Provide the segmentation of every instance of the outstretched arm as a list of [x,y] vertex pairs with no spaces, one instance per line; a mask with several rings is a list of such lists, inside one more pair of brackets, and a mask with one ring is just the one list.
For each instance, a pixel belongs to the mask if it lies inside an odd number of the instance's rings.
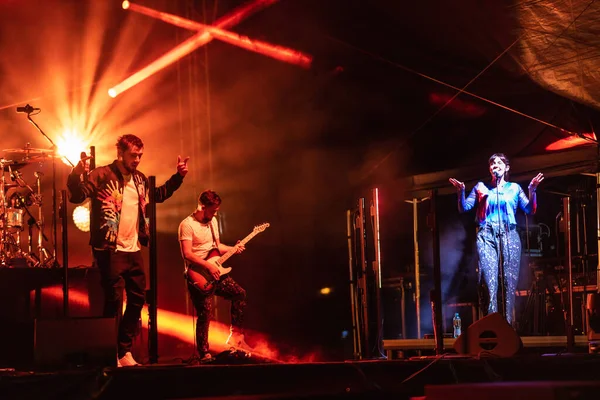
[[188,170],[187,164],[189,156],[182,160],[180,155],[178,157],[177,170],[178,172],[171,176],[163,185],[156,188],[155,191],[155,200],[157,203],[161,203],[170,198],[175,191],[180,187],[183,182],[183,177],[187,174]]
[[544,177],[542,173],[538,173],[531,181],[528,187],[529,196],[525,197],[523,190],[519,187],[519,203],[521,208],[528,214],[535,214],[537,207],[537,202],[536,191],[539,184],[543,181]]
[[450,178],[449,180],[451,184],[455,187],[457,191],[458,201],[458,209],[460,213],[466,212],[473,208],[475,204],[476,198],[476,187],[473,188],[471,192],[467,198],[465,198],[465,185],[464,183],[453,178]]

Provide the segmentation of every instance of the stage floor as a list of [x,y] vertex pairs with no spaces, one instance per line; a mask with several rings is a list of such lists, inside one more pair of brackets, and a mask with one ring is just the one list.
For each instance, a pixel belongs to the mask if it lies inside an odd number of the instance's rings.
[[539,382],[543,385],[560,382],[600,382],[600,355],[558,353],[541,356],[520,356],[509,358],[477,358],[448,355],[437,357],[407,360],[379,360],[318,363],[274,364],[257,359],[238,359],[223,357],[213,364],[192,366],[184,364],[162,363],[152,365],[124,368],[110,368],[42,373],[7,371],[0,372],[0,398],[5,399],[137,399],[252,398],[286,399],[299,398],[383,398],[406,399],[425,394],[427,386],[436,385],[511,382]]

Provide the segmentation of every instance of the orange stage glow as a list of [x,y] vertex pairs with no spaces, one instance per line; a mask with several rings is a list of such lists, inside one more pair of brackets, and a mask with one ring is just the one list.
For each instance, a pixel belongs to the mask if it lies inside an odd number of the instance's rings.
[[[130,76],[118,84],[108,90],[109,97],[115,97],[171,64],[200,47],[210,42],[214,37],[206,31],[202,31],[191,37],[162,56]],[[256,0],[252,2],[241,6],[215,22],[214,27],[225,29],[235,25],[252,14],[274,3],[279,0]],[[144,7],[135,5],[128,2],[128,9],[147,9]],[[175,21],[180,17],[172,16]]]
[[546,151],[554,151],[567,149],[572,148],[577,146],[594,144],[595,146],[596,137],[595,133],[584,133],[581,135],[585,137],[575,136],[570,136],[559,140],[552,143],[546,147]]
[[[157,311],[157,324],[159,333],[174,337],[186,343],[194,344],[195,338],[195,317],[164,310],[159,308]],[[275,345],[269,342],[265,336],[257,333],[252,333],[252,337],[257,339],[252,353],[260,357],[277,362],[285,363],[310,362],[317,361],[317,355],[313,353],[302,357],[295,355],[283,355],[277,350]],[[215,321],[211,321],[209,337],[209,343],[212,352],[221,352],[229,349],[225,344],[230,332],[229,326]],[[142,313],[142,325],[146,330],[148,327],[148,311],[146,306]]]
[[68,165],[75,165],[79,162],[81,152],[89,153],[89,144],[86,139],[85,139],[74,130],[65,129],[61,136],[57,139],[56,144],[58,148],[58,153],[62,158],[63,162]]
[[[195,340],[195,317],[158,308],[157,313],[157,324],[159,333],[176,338],[186,343],[193,345]],[[252,331],[251,336],[254,340],[254,350],[251,354],[276,362],[285,363],[316,362],[319,358],[314,352],[304,356],[289,354],[281,354],[276,345],[268,340],[266,336]],[[211,351],[218,353],[227,350],[226,342],[230,332],[229,326],[216,321],[211,321],[209,339]],[[71,288],[69,292],[69,303],[71,307],[75,305],[82,310],[89,310],[90,305],[88,294]],[[47,294],[51,299],[63,301],[62,286],[53,286],[43,289],[43,294]],[[142,312],[142,327],[148,330],[148,309],[146,305]],[[124,301],[123,311],[127,307]]]
[[[56,145],[61,154],[67,153],[71,162],[80,159],[76,149],[65,150],[64,145],[71,149],[74,138],[88,151],[91,144],[96,147],[96,165],[104,165],[116,157],[115,142],[117,137],[124,133],[140,134],[151,149],[152,139],[164,132],[164,127],[179,121],[177,101],[157,107],[158,100],[166,93],[173,93],[173,82],[150,82],[144,90],[115,101],[106,96],[106,91],[122,77],[122,71],[133,71],[145,39],[154,25],[154,21],[114,21],[114,6],[107,1],[92,1],[83,6],[78,2],[62,2],[59,8],[52,2],[38,2],[30,7],[15,7],[15,18],[6,20],[0,28],[3,50],[0,56],[0,68],[3,72],[4,86],[7,92],[5,109],[27,104],[41,108],[42,113],[32,117]],[[23,148],[28,141],[35,148],[47,148],[48,142],[23,118],[19,124],[2,121],[3,137],[3,148]],[[16,41],[9,39],[13,33],[18,31],[24,24],[34,26]],[[142,167],[150,175],[158,161],[147,158]],[[178,154],[174,151],[171,156],[173,168]],[[105,49],[110,41],[113,50],[106,54]],[[41,20],[34,15],[45,15]],[[44,179],[49,182],[51,178],[47,175]],[[43,37],[43,46],[39,43]]]
[[[69,288],[68,294],[69,298],[69,306],[75,306],[83,310],[89,310],[90,306],[88,294],[75,289]],[[52,287],[42,288],[42,295],[48,295],[53,299],[63,301],[63,290],[62,286],[50,286]],[[34,294],[34,291],[31,291],[31,294]]]

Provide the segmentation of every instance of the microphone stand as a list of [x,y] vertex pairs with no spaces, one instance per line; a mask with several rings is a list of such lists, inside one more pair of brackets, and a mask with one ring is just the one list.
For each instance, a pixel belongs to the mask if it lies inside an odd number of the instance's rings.
[[496,185],[497,203],[498,211],[497,209],[498,225],[498,251],[499,255],[498,260],[499,286],[498,288],[501,294],[501,302],[499,310],[506,321],[507,318],[506,314],[505,293],[504,270],[503,260],[504,262],[503,251],[503,244],[502,240],[503,228],[501,218],[500,208],[500,204],[499,185],[501,178],[494,173],[496,180]]
[[[51,145],[52,153],[52,171],[53,175],[52,184],[52,225],[53,247],[53,255],[52,259],[54,264],[53,266],[57,266],[58,262],[56,257],[57,231],[57,220],[56,211],[57,207],[56,200],[56,151],[57,147],[56,145],[31,117],[31,113],[34,110],[30,108],[31,112],[28,112],[27,113],[27,119],[44,137]],[[66,158],[65,158],[70,165],[73,167],[75,166]]]

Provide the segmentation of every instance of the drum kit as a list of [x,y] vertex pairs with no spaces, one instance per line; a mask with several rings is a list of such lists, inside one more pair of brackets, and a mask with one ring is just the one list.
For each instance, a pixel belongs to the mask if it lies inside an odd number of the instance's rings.
[[[49,241],[44,232],[45,226],[43,212],[42,180],[44,173],[37,169],[33,174],[34,184],[30,185],[21,170],[28,165],[40,165],[56,156],[55,152],[51,150],[32,148],[28,142],[26,147],[2,150],[8,158],[0,158],[0,166],[1,170],[0,185],[0,267],[51,267],[55,261],[55,252],[49,252],[45,246]],[[26,241],[21,240],[22,233],[27,227],[28,233]]]

